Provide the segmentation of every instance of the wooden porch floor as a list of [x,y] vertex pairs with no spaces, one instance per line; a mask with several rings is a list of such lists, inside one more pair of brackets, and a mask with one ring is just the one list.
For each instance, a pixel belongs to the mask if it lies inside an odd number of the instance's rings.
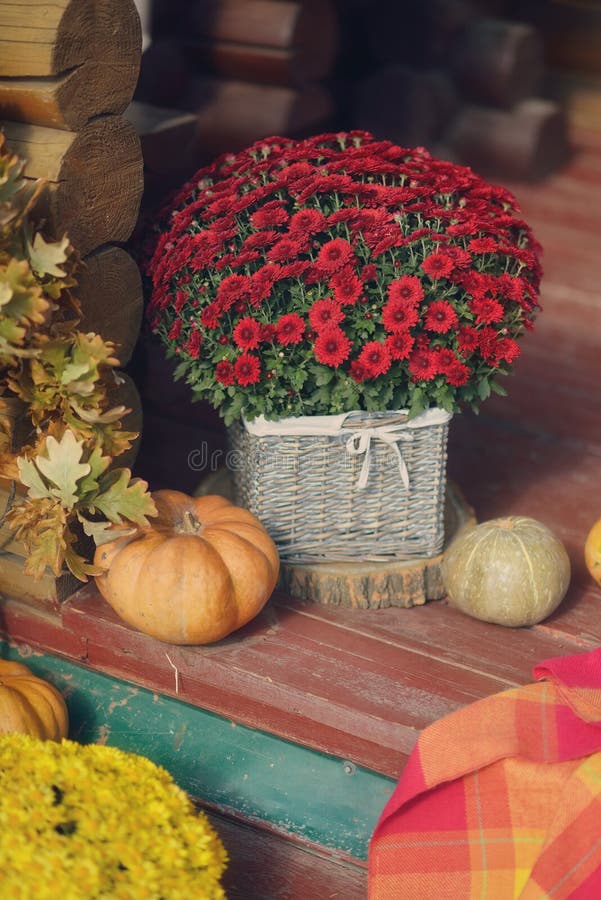
[[466,618],[442,601],[411,609],[347,610],[301,603],[279,593],[260,616],[239,634],[208,648],[176,648],[148,639],[121,624],[91,586],[84,587],[55,614],[38,611],[12,600],[3,607],[3,629],[12,639],[86,663],[89,667],[178,698],[238,722],[395,778],[401,771],[420,730],[431,721],[471,701],[531,679],[532,665],[544,658],[592,649],[601,642],[601,592],[585,571],[582,548],[588,530],[601,513],[601,255],[601,133],[579,131],[572,160],[562,172],[539,185],[512,185],[525,214],[544,248],[543,310],[534,333],[525,338],[515,377],[506,381],[510,397],[489,399],[480,416],[460,415],[451,422],[448,475],[459,485],[480,521],[505,514],[530,515],[548,524],[565,543],[573,565],[572,585],[560,609],[548,620],[534,628],[511,630]]

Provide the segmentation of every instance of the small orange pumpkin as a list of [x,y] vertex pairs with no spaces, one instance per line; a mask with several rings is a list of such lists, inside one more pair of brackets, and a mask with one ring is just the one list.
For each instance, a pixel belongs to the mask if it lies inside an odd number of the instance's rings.
[[586,566],[590,574],[597,583],[601,586],[601,519],[598,519],[591,528],[586,538],[584,552]]
[[68,711],[63,697],[58,689],[48,682],[36,676],[23,664],[6,660],[0,660],[0,734],[23,733],[41,739],[59,741],[68,735]]
[[262,525],[249,511],[239,508],[221,496],[211,495],[194,498],[178,491],[162,490],[152,494],[158,513],[148,526],[104,544],[97,549],[94,562],[105,571],[95,579],[100,592],[120,617],[133,627],[160,640],[177,644],[204,644],[218,641],[244,625],[259,613],[272,593],[279,575],[279,557],[275,545]]

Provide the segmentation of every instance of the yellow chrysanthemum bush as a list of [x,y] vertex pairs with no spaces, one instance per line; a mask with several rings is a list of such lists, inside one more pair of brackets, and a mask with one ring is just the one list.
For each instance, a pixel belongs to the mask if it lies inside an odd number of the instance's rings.
[[169,773],[146,758],[103,745],[83,745],[67,740],[59,744],[18,734],[0,736],[0,868],[3,897],[44,900],[109,897],[116,900],[220,900],[226,896],[219,882],[228,859],[220,840],[204,813],[196,811],[187,794],[176,785]]

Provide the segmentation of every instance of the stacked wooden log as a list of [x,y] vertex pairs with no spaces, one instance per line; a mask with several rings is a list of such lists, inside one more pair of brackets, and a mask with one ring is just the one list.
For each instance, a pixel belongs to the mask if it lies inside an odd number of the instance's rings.
[[561,104],[543,98],[544,44],[540,31],[534,25],[504,17],[504,3],[474,5],[466,0],[440,0],[427,4],[412,3],[400,4],[393,0],[379,0],[377,14],[364,0],[355,0],[356,33],[366,48],[370,62],[355,83],[347,119],[349,127],[361,127],[405,145],[422,144],[437,153],[469,165],[486,174],[516,179],[540,178],[557,168],[568,156],[569,144],[565,114]]
[[530,22],[539,29],[545,41],[546,59],[550,65],[566,70],[572,74],[601,76],[601,5],[595,0],[524,0],[514,0],[513,6],[523,19]]
[[[132,257],[120,246],[130,237],[137,220],[143,188],[143,168],[140,144],[135,128],[123,115],[131,100],[137,80],[141,56],[141,24],[133,0],[56,0],[51,4],[41,4],[36,0],[22,0],[17,4],[0,0],[0,124],[10,148],[25,160],[24,176],[43,180],[44,186],[36,212],[47,236],[60,240],[65,233],[84,260],[76,292],[82,308],[81,330],[96,332],[116,343],[119,362],[126,365],[138,339],[142,312],[142,289],[139,271]],[[0,591],[42,597],[49,602],[59,601],[64,593],[60,583],[50,577],[36,586],[22,576],[22,562],[14,541],[0,558]],[[123,402],[132,410],[124,427],[141,429],[141,401],[132,380],[120,374],[114,392],[115,404]],[[24,436],[19,414],[15,413],[11,435],[4,439],[16,450]],[[7,500],[6,484],[0,502],[0,513]]]
[[136,99],[144,103],[186,110],[196,115],[198,131],[198,159],[205,161],[222,152],[238,150],[267,135],[299,136],[318,129],[328,121],[333,112],[331,96],[322,82],[332,72],[337,50],[337,19],[331,0],[199,0],[183,2],[160,0],[155,6],[152,30],[153,42],[143,56]]

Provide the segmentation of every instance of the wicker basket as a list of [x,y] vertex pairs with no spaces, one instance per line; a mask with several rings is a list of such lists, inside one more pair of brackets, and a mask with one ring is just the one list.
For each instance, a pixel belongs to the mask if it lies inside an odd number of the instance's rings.
[[432,557],[441,552],[444,538],[443,516],[446,480],[446,450],[450,415],[440,410],[430,410],[409,422],[405,411],[380,413],[353,412],[340,416],[309,417],[269,422],[262,420],[237,423],[230,428],[230,457],[237,501],[260,519],[276,543],[282,559],[291,562],[318,562],[327,560],[370,561]]

